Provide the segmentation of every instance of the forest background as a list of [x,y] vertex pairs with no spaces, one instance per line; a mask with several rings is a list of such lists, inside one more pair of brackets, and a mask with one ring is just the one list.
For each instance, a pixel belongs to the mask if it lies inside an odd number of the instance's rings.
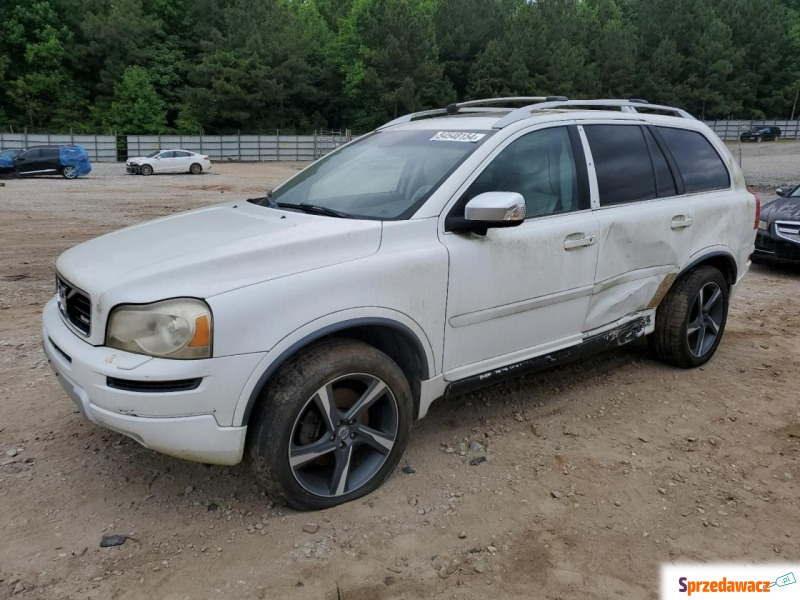
[[800,73],[800,0],[84,0],[3,0],[0,9],[0,130],[90,133],[164,133],[307,132],[321,128],[366,131],[398,115],[467,99],[514,95],[563,95],[573,98],[636,98],[683,107],[700,118],[796,118]]

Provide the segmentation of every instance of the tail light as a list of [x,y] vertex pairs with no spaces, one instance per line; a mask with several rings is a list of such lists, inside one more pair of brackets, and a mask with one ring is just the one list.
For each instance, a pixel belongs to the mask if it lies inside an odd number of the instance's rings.
[[759,224],[761,208],[761,201],[759,195],[755,194],[754,195],[756,202],[755,218],[754,223],[754,229],[757,229]]
[[209,160],[209,156],[203,156],[204,161],[205,160]]

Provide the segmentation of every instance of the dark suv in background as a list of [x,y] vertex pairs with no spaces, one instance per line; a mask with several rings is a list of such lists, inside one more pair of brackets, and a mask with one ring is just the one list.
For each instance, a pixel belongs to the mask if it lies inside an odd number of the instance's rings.
[[777,141],[781,135],[781,131],[779,127],[775,126],[758,126],[756,127],[752,127],[747,131],[741,134],[740,139],[742,141],[750,141],[761,142],[762,140],[767,141]]
[[17,173],[23,176],[59,174],[67,178],[75,178],[75,169],[73,166],[63,165],[61,159],[60,146],[37,146],[25,150],[19,154],[14,159],[14,166]]

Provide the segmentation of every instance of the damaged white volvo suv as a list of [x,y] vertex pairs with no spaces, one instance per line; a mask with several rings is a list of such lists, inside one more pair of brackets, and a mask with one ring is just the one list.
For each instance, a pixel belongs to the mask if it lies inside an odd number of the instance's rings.
[[124,229],[69,249],[57,260],[57,293],[43,311],[44,350],[64,389],[88,420],[133,438],[149,448],[181,458],[232,466],[248,454],[258,478],[274,498],[301,509],[321,509],[358,498],[377,488],[394,469],[407,443],[413,419],[423,417],[433,401],[649,336],[655,356],[678,367],[696,367],[710,359],[722,339],[731,295],[749,266],[760,208],[729,151],[706,126],[681,110],[634,100],[570,100],[553,97],[478,100],[402,117],[320,159],[264,197],[197,210]]

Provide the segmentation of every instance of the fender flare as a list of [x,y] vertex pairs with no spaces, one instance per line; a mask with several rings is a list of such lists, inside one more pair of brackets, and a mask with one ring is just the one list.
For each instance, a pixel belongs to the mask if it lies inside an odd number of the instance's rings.
[[[287,336],[267,353],[252,374],[238,400],[233,419],[234,426],[246,426],[255,403],[264,385],[282,364],[302,348],[325,336],[354,327],[376,325],[392,328],[403,334],[412,341],[418,354],[425,359],[421,361],[423,379],[429,379],[435,371],[435,364],[433,351],[429,341],[422,328],[414,321],[402,313],[396,313],[411,322],[409,324],[403,323],[400,319],[387,316],[374,316],[347,318],[319,327],[314,326],[320,321],[328,320],[331,315],[317,319],[297,329]],[[307,333],[298,335],[298,332],[311,329]],[[286,341],[296,338],[293,342]],[[385,308],[383,312],[389,312]]]
[[716,259],[724,259],[733,269],[733,273],[722,272],[730,286],[734,286],[738,278],[739,268],[734,255],[730,249],[723,247],[711,247],[700,251],[691,258],[689,263],[679,271],[678,276],[685,274],[701,263]]

